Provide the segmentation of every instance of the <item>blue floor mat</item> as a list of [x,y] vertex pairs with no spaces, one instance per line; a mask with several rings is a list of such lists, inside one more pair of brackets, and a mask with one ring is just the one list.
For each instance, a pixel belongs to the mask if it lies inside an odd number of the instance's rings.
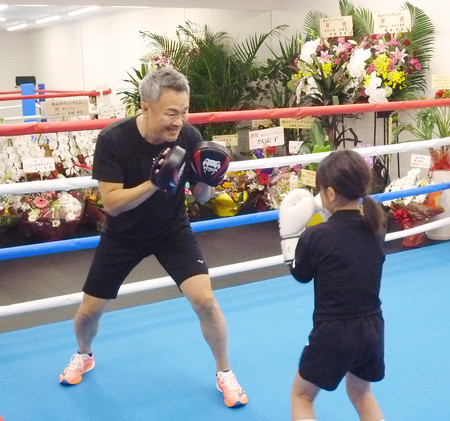
[[[62,322],[8,333],[0,334],[0,415],[7,421],[107,421],[171,420],[220,421],[274,421],[290,419],[290,387],[302,349],[312,326],[313,294],[312,284],[302,285],[287,276],[215,291],[227,319],[230,341],[230,360],[239,381],[248,392],[249,402],[245,407],[230,409],[224,405],[220,394],[215,387],[215,363],[202,337],[197,318],[184,298],[176,299],[108,313],[102,319],[100,332],[94,344],[96,368],[85,375],[81,384],[70,387],[59,386],[58,376],[76,348],[71,322]],[[449,298],[450,294],[450,242],[388,255],[384,272],[382,293],[383,307],[386,324],[386,379],[374,385],[373,390],[387,420],[404,421],[445,421],[449,420],[450,362]],[[345,394],[345,387],[342,383],[336,392],[320,392],[315,405],[318,420],[349,421],[359,419]]]

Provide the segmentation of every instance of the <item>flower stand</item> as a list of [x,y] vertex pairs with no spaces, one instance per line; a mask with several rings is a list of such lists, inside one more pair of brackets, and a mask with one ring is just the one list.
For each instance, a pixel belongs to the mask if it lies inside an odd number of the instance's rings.
[[[438,199],[439,203],[438,203],[445,211],[433,217],[431,221],[439,220],[450,216],[450,190],[445,190],[440,194]],[[450,239],[450,225],[432,230],[427,231],[426,235],[429,239],[436,240],[446,240]],[[450,171],[438,170],[432,172],[431,180],[433,184],[446,183],[450,182]]]

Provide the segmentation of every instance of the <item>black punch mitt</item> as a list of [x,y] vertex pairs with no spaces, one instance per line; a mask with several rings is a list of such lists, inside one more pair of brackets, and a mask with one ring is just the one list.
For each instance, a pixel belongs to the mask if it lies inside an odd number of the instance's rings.
[[230,161],[230,155],[226,147],[213,142],[203,141],[198,144],[193,153],[191,161],[192,182],[195,184],[201,182],[213,187],[219,186],[227,171]]
[[186,151],[182,148],[178,146],[173,146],[167,154],[165,150],[161,151],[156,160],[152,168],[150,180],[162,190],[166,190],[171,194],[175,194],[181,179],[185,165],[185,159]]

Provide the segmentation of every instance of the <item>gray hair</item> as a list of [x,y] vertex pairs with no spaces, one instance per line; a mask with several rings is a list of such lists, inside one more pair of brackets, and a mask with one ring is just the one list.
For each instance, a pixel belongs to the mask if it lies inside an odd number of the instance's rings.
[[161,67],[150,71],[141,81],[139,85],[139,92],[141,100],[151,103],[157,102],[161,95],[163,89],[167,88],[182,92],[186,92],[189,96],[190,90],[189,83],[186,77],[181,73],[170,67]]

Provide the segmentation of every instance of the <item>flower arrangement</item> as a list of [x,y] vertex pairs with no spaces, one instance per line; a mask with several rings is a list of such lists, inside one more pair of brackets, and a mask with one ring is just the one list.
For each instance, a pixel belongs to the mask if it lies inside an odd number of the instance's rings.
[[217,187],[211,199],[208,203],[216,215],[223,217],[236,215],[247,201],[252,193],[256,193],[263,192],[266,186],[268,179],[267,174],[262,172],[264,170],[248,170],[246,171],[239,171],[227,172],[221,184]]
[[20,205],[20,200],[17,196],[13,195],[2,195],[0,198],[0,234],[2,234],[7,230],[16,224],[19,218],[17,210]]
[[331,103],[350,103],[358,101],[379,102],[385,102],[392,100],[405,99],[414,87],[413,82],[416,72],[422,71],[422,65],[419,59],[419,52],[411,42],[409,33],[387,34],[367,35],[358,42],[347,37],[342,37],[326,39],[319,38],[305,42],[296,61],[298,72],[292,76],[290,87],[295,90],[298,104],[316,104],[327,105]]
[[[403,229],[408,229],[424,223],[428,219],[444,211],[437,203],[437,197],[438,193],[425,194],[392,200],[384,201],[383,205],[387,207],[391,213],[395,221]],[[428,184],[426,180],[419,179],[420,169],[414,168],[409,171],[404,177],[395,180],[386,187],[385,192],[398,191],[424,186]],[[417,247],[423,244],[424,238],[424,233],[409,236],[402,238],[402,246],[410,248]]]
[[356,94],[357,85],[353,81],[354,77],[351,77],[347,70],[355,46],[355,42],[344,37],[328,40],[327,39],[317,38],[303,43],[299,56],[294,62],[298,68],[298,72],[292,76],[291,80],[287,86],[296,93],[296,99],[298,104],[307,105],[314,104],[327,105],[334,102],[352,102]]
[[63,238],[71,234],[77,226],[82,216],[84,205],[84,194],[82,190],[73,190],[69,192],[62,191],[58,192],[52,191],[28,194],[21,196],[19,211],[21,215],[20,222],[24,231],[31,237],[41,240],[49,241]]
[[280,167],[274,170],[271,175],[265,192],[264,199],[270,209],[279,209],[282,201],[289,192],[291,190],[299,187],[300,174],[301,168],[299,164],[293,167]]
[[367,63],[362,73],[364,89],[364,93],[368,98],[368,102],[386,102],[390,100],[406,99],[407,95],[402,94],[409,87],[413,88],[413,77],[415,73],[422,70],[422,65],[418,56],[418,50],[411,44],[410,35],[407,33],[399,33],[397,34],[380,34],[365,37],[359,47],[369,52],[365,63]]

